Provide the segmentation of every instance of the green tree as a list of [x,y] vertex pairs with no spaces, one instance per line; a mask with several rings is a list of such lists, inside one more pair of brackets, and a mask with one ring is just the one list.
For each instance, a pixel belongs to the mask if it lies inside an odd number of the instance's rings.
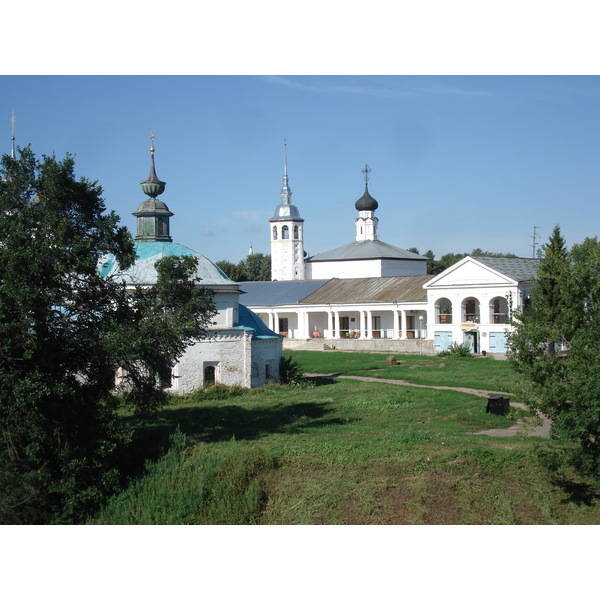
[[254,253],[241,260],[237,265],[225,260],[219,261],[215,263],[229,278],[236,282],[253,281],[271,281],[271,256],[260,253]]
[[576,443],[573,449],[564,452],[561,460],[585,473],[598,476],[600,464],[600,336],[600,244],[596,238],[588,239],[568,251],[557,225],[548,243],[544,246],[537,277],[532,286],[532,306],[515,316],[513,322],[515,329],[509,340],[509,358],[517,372],[521,375],[522,391],[527,405],[552,420],[552,434],[555,438]]
[[61,162],[50,156],[38,161],[29,148],[23,149],[19,159],[3,156],[0,171],[0,429],[0,523],[77,522],[85,517],[122,484],[120,461],[129,436],[116,417],[116,399],[113,392],[115,366],[126,367],[133,387],[125,400],[141,411],[154,410],[164,399],[159,382],[193,338],[203,335],[204,327],[215,313],[210,294],[196,287],[193,277],[194,259],[167,259],[157,265],[158,283],[153,290],[127,290],[120,278],[102,278],[98,268],[102,258],[112,253],[123,269],[131,265],[135,257],[133,240],[114,212],[106,214],[101,188],[95,183],[74,177],[74,161],[70,155]]

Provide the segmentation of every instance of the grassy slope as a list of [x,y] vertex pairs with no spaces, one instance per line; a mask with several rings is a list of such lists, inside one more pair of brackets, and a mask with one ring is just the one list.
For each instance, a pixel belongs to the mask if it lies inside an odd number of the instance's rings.
[[[467,434],[475,430],[510,426],[510,418],[485,414],[486,399],[463,393],[321,377],[315,387],[273,387],[230,395],[217,389],[166,408],[154,423],[139,426],[140,438],[163,440],[179,426],[190,444],[149,469],[149,473],[111,503],[96,522],[161,523],[362,524],[447,524],[598,523],[598,513],[595,491],[587,482],[577,481],[558,487],[540,465],[534,448],[555,448],[558,442],[524,437],[500,438]],[[406,371],[401,377],[418,376],[437,385],[462,385],[478,376],[480,383],[503,381],[509,390],[512,384],[503,362],[474,359],[447,359],[443,369],[426,357],[403,357],[400,367],[385,368],[385,356],[332,353],[294,353],[306,372],[363,372],[364,368],[383,368],[382,377],[391,378],[388,373]]]

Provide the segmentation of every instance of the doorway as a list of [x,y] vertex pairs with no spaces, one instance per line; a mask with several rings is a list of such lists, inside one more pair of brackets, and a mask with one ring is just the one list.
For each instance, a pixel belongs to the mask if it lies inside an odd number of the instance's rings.
[[470,353],[477,354],[479,351],[479,332],[465,332],[464,336],[465,340],[465,344],[469,349]]

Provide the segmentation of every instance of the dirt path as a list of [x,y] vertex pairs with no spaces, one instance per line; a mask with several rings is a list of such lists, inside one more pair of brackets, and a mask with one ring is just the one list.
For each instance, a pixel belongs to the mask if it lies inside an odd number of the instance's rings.
[[[414,387],[444,390],[449,390],[476,395],[482,397],[488,397],[491,395],[511,395],[504,392],[498,392],[461,387],[439,386],[424,385],[412,383],[404,380],[386,379],[371,377],[344,375],[338,373],[324,374],[317,374],[305,373],[305,377],[326,377],[344,379],[351,379],[368,382],[375,382]],[[542,423],[534,428],[521,420],[507,428],[499,429],[493,429],[470,432],[469,433],[475,435],[487,435],[497,437],[510,437],[519,434],[536,437],[549,438],[551,422],[542,418]],[[516,408],[527,409],[523,403],[515,402],[510,402],[510,405]]]

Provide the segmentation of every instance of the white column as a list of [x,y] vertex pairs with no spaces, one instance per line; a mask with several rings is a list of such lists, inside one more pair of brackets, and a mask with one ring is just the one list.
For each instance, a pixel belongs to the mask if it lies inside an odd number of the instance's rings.
[[335,332],[333,330],[333,312],[329,309],[327,313],[327,321],[328,325],[327,325],[329,337],[332,338],[336,337],[335,336]]
[[402,332],[401,339],[406,339],[407,335],[407,330],[406,332],[407,326],[406,312],[405,310],[401,310],[401,330]]
[[274,321],[274,325],[275,329],[272,330],[276,333],[279,333],[279,323],[278,312],[274,312],[273,317]]
[[274,321],[274,314],[272,310],[268,312],[269,329],[272,331],[274,331],[274,326],[275,328]]
[[367,336],[370,340],[373,336],[372,323],[372,313],[369,309],[366,313],[367,317]]
[[398,339],[399,337],[400,323],[399,315],[399,311],[396,309],[394,309],[393,314],[393,339]]
[[360,336],[361,340],[366,338],[365,319],[365,312],[362,310],[359,311],[360,332]]
[[307,311],[303,315],[303,322],[304,336],[302,337],[311,337],[311,333],[309,329],[309,316]]

